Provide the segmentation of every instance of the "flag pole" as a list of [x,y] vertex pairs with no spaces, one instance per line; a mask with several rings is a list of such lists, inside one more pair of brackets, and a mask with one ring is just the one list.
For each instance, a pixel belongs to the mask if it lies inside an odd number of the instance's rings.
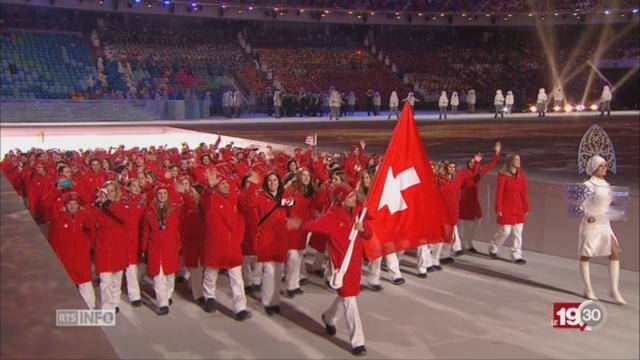
[[337,271],[334,271],[330,280],[330,286],[334,289],[340,289],[343,285],[343,280],[346,273],[349,267],[354,246],[358,233],[357,226],[363,222],[367,212],[367,208],[365,206],[361,213],[358,217],[351,230],[349,237],[349,244],[346,252],[340,267]]

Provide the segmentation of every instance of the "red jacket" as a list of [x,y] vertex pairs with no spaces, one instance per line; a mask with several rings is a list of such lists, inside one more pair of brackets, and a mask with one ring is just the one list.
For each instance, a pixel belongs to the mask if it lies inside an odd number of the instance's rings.
[[90,250],[91,246],[88,234],[88,212],[81,210],[74,216],[65,211],[60,212],[58,216],[52,220],[49,228],[48,237],[49,242],[52,248],[62,263],[73,282],[77,285],[92,281],[91,270],[91,255]]
[[156,201],[154,200],[148,207],[145,213],[143,229],[142,251],[147,253],[147,274],[151,277],[158,275],[162,266],[163,274],[168,275],[176,273],[179,269],[179,252],[181,247],[180,236],[180,224],[183,209],[181,205],[169,201],[164,221],[164,226],[162,231]]
[[129,216],[129,209],[127,204],[122,201],[111,204],[107,207],[103,209],[99,208],[93,208],[92,213],[92,223],[91,228],[95,238],[95,270],[96,274],[117,272],[125,269],[128,265],[127,247],[128,235],[127,220]]
[[49,192],[53,185],[53,178],[49,175],[39,175],[34,172],[30,178],[26,181],[26,194],[27,196],[29,209],[34,219],[37,223],[45,223],[45,214],[46,210],[43,201],[45,195]]
[[148,203],[145,195],[143,194],[136,195],[128,194],[122,199],[129,206],[129,217],[127,223],[127,230],[128,234],[127,243],[127,249],[128,265],[134,265],[139,264],[143,262],[141,254],[142,230],[143,222]]
[[[287,261],[288,241],[288,231],[286,227],[287,219],[286,209],[282,207],[278,207],[272,211],[278,205],[275,199],[270,195],[261,190],[255,191],[257,187],[253,184],[248,191],[254,190],[253,195],[248,197],[248,203],[249,207],[255,208],[258,216],[258,221],[264,218],[266,218],[257,228],[257,262],[279,262],[283,263]],[[271,213],[267,219],[266,216]]]
[[451,225],[456,225],[459,217],[460,195],[460,189],[464,181],[471,179],[476,175],[479,167],[479,163],[474,161],[474,168],[470,171],[463,171],[459,173],[452,179],[443,176],[439,177],[439,185],[449,211],[449,217]]
[[[317,191],[316,198],[316,207],[322,215],[324,213],[330,208],[331,203],[329,186],[323,186]],[[326,249],[326,243],[327,241],[326,236],[319,234],[313,234],[312,234],[309,244],[312,248],[321,253],[324,253]]]
[[528,201],[528,197],[526,180],[524,172],[521,169],[516,176],[510,174],[506,174],[501,172],[498,176],[498,182],[496,194],[496,202],[495,209],[496,213],[502,213],[502,216],[498,216],[497,223],[501,225],[511,225],[524,223],[525,213],[530,212]]
[[2,162],[1,168],[3,172],[14,189],[18,192],[19,186],[19,180],[20,170],[15,156],[6,156]]
[[247,190],[243,190],[238,193],[238,208],[240,213],[243,217],[245,226],[244,231],[244,236],[242,244],[242,254],[245,256],[255,256],[257,247],[256,236],[257,238],[258,217],[257,208],[253,207],[249,207],[248,198],[253,195]]
[[[181,231],[180,231],[183,254],[183,265],[187,267],[200,267],[202,264],[202,256],[205,233],[205,224],[204,217],[198,205],[190,195],[185,195],[182,197],[184,204],[183,212],[181,222]],[[202,204],[203,200],[201,197],[200,201]]]
[[359,179],[359,172],[367,167],[367,157],[362,150],[357,157],[352,151],[346,158],[344,164],[344,169],[349,183],[352,187],[356,186]]
[[208,268],[223,269],[230,269],[242,265],[242,243],[244,236],[245,225],[244,220],[238,211],[238,201],[237,194],[233,191],[226,197],[216,191],[206,188],[202,195],[207,199],[202,203],[207,206],[203,208],[205,214],[206,232],[204,241],[203,262],[204,266]]
[[[303,225],[316,219],[317,211],[317,202],[316,200],[317,192],[312,195],[313,196],[306,197],[299,191],[294,193],[293,189],[287,189],[285,192],[285,198],[291,197],[295,199],[295,206],[288,209],[288,218],[297,218],[301,220]],[[307,244],[306,241],[308,232],[304,231],[302,228],[289,230],[288,233],[289,249],[304,250]]]
[[[302,230],[320,234],[328,239],[328,245],[331,261],[337,270],[341,265],[349,245],[349,235],[355,223],[357,214],[360,214],[361,208],[357,207],[351,212],[341,206],[334,206],[318,220],[304,226]],[[363,258],[364,254],[362,240],[367,240],[371,238],[372,233],[366,221],[364,222],[365,233],[360,233],[356,238],[348,269],[345,274],[343,281],[343,286],[338,290],[338,294],[342,297],[349,297],[358,295],[360,291],[360,284],[362,269]]]
[[[467,177],[462,183],[460,195],[459,219],[466,220],[476,220],[482,218],[483,214],[478,195],[479,189],[479,183],[480,179],[496,167],[500,159],[500,155],[495,155],[491,162],[480,169],[477,176]],[[461,172],[472,172],[471,169],[466,168]]]
[[92,204],[96,199],[96,194],[99,188],[101,188],[108,179],[108,174],[101,170],[97,173],[93,172],[92,170],[88,170],[77,180],[82,189],[81,195],[82,199],[85,204]]

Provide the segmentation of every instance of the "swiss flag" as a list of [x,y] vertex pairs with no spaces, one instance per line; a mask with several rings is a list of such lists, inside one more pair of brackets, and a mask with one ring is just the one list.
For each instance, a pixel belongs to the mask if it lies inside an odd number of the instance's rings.
[[416,125],[411,106],[405,104],[402,114],[375,178],[365,205],[371,218],[369,223],[373,232],[373,238],[364,242],[367,259],[372,260],[387,254],[417,247],[421,245],[450,241],[452,227],[449,223],[447,207],[429,163],[429,159]]

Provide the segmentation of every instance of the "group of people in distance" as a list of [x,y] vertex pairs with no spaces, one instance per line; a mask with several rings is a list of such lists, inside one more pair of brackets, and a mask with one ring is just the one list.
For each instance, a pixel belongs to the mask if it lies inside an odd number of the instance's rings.
[[[267,316],[280,313],[280,296],[301,297],[312,273],[327,281],[343,259],[351,230],[356,229],[358,236],[351,260],[336,300],[322,316],[328,335],[334,335],[336,322],[345,312],[354,354],[365,355],[364,337],[356,301],[362,283],[373,291],[381,291],[381,259],[363,259],[362,243],[371,235],[367,220],[358,223],[357,217],[375,177],[382,157],[375,155],[367,156],[365,141],[353,146],[345,157],[296,148],[292,154],[263,149],[222,146],[220,136],[215,144],[200,144],[197,148],[137,147],[65,151],[54,149],[15,150],[6,154],[2,162],[2,170],[26,204],[36,222],[48,226],[48,240],[90,309],[97,305],[91,268],[99,278],[100,308],[118,311],[121,304],[121,288],[124,282],[129,303],[133,307],[142,306],[140,286],[144,273],[153,280],[158,315],[170,313],[176,276],[186,277],[194,300],[206,312],[216,312],[217,280],[222,272],[230,278],[234,319],[241,321],[252,317],[247,305],[247,294],[259,296]],[[497,142],[491,162],[482,165],[482,153],[474,154],[459,173],[454,163],[445,160],[431,165],[448,208],[451,222],[457,225],[449,242],[427,245],[418,249],[418,277],[424,278],[465,252],[476,252],[473,245],[474,233],[483,214],[478,197],[479,181],[499,164],[502,144]],[[498,231],[490,246],[491,257],[497,257],[499,247],[512,234],[514,238],[511,256],[515,264],[522,264],[522,228],[529,210],[526,181],[519,155],[508,155],[503,168],[499,171],[496,204]],[[393,284],[400,285],[405,282],[398,264],[402,252],[383,256]],[[305,252],[314,249],[315,257],[308,272]]]

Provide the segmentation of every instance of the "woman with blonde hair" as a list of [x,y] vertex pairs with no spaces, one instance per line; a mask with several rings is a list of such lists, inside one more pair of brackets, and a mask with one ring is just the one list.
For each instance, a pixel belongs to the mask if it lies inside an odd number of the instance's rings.
[[128,264],[127,244],[129,235],[127,225],[129,214],[129,206],[121,200],[121,193],[118,182],[112,181],[107,181],[98,192],[92,213],[92,220],[91,231],[95,238],[94,242],[95,252],[95,272],[100,278],[101,308],[111,310],[119,311],[123,271],[127,268]]
[[519,265],[523,265],[527,263],[522,257],[522,247],[523,239],[522,235],[525,219],[530,211],[528,199],[527,184],[525,175],[521,168],[521,160],[519,154],[509,154],[506,158],[505,164],[498,174],[496,196],[495,209],[497,216],[498,230],[490,245],[490,257],[497,258],[499,248],[509,236],[513,235],[513,245],[511,249],[511,255],[513,262]]

